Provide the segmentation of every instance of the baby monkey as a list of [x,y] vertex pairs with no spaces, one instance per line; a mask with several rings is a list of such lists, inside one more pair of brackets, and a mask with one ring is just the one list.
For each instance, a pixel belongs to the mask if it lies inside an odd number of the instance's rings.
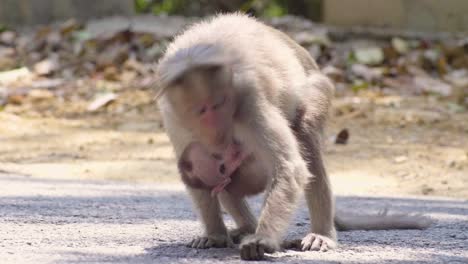
[[225,189],[231,182],[231,178],[234,172],[247,157],[246,153],[241,149],[240,144],[234,143],[229,145],[226,152],[221,154],[211,153],[199,142],[193,142],[186,147],[179,160],[178,166],[183,182],[190,187],[211,190],[211,194],[213,197]]
[[[279,249],[282,239],[301,194],[305,195],[311,219],[311,228],[298,245],[303,250],[316,250],[325,251],[336,247],[336,230],[411,228],[426,228],[430,223],[429,219],[417,216],[398,215],[355,216],[346,218],[335,216],[334,201],[322,156],[323,133],[334,89],[333,84],[319,69],[309,53],[285,34],[245,15],[237,13],[216,16],[193,25],[174,39],[159,62],[157,72],[160,86],[158,101],[166,131],[174,148],[182,178],[195,204],[204,228],[204,234],[190,242],[189,246],[196,248],[223,247],[231,245],[233,240],[240,240],[240,254],[242,259],[251,260],[263,259],[265,253],[270,253]],[[265,191],[265,200],[258,220],[252,213],[244,197],[258,194]],[[221,205],[236,221],[237,229],[228,231],[221,216]]]

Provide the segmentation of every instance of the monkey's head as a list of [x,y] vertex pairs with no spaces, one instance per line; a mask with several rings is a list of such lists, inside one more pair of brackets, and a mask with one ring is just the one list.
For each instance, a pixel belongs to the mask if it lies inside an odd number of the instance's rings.
[[231,72],[226,66],[220,65],[205,65],[193,68],[186,72],[178,78],[167,87],[165,92],[173,110],[185,127],[194,133],[198,140],[210,150],[218,153],[223,152],[233,141],[233,122],[235,112],[234,91],[232,85],[232,79]]

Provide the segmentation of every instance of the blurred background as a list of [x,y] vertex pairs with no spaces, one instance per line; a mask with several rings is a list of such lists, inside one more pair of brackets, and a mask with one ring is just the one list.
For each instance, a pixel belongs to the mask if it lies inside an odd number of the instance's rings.
[[416,194],[468,198],[468,0],[347,0],[307,0],[297,1],[275,0],[230,0],[200,1],[178,0],[0,0],[0,172],[24,177],[177,183],[178,179],[172,149],[164,132],[154,99],[154,66],[169,41],[188,24],[218,12],[240,11],[248,13],[285,32],[309,51],[326,74],[334,80],[337,90],[327,135],[326,159],[336,194]]

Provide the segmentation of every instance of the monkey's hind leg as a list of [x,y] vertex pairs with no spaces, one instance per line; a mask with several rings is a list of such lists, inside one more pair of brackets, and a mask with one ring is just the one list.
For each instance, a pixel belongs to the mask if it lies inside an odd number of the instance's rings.
[[311,223],[311,232],[304,237],[300,243],[299,248],[304,251],[308,250],[321,251],[326,251],[336,247],[336,232],[334,224],[334,201],[328,177],[323,162],[321,150],[321,129],[316,123],[306,119],[301,121],[295,129],[296,135],[302,146],[302,156],[307,162],[309,170],[313,177],[305,186],[304,192],[310,215]]
[[242,197],[238,197],[225,191],[219,194],[218,196],[222,206],[233,218],[237,226],[237,228],[229,231],[229,235],[235,244],[237,244],[246,236],[250,234],[254,234],[257,226],[257,221],[255,217],[252,213],[246,200]]
[[222,247],[231,247],[233,244],[228,234],[222,218],[220,207],[218,199],[211,197],[210,191],[201,189],[195,189],[187,187],[198,210],[205,230],[203,235],[194,239],[186,245],[189,247],[203,249],[203,248]]

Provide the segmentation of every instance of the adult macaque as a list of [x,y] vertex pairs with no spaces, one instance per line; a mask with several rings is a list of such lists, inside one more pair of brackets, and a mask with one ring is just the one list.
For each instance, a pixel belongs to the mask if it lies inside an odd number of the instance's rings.
[[[165,127],[174,148],[184,180],[198,210],[205,229],[204,235],[194,240],[188,245],[195,248],[224,247],[239,239],[241,259],[251,260],[263,258],[265,252],[269,253],[279,249],[282,237],[303,190],[310,211],[311,229],[301,242],[301,250],[319,250],[324,251],[336,247],[336,236],[335,225],[339,229],[366,229],[425,228],[429,223],[428,219],[421,217],[384,215],[353,217],[345,221],[335,216],[334,201],[322,157],[322,145],[323,131],[334,88],[329,79],[321,73],[309,53],[283,33],[242,14],[228,14],[217,16],[194,25],[175,38],[158,64],[158,75],[160,83],[159,103]],[[222,162],[228,162],[227,166],[235,170],[228,184],[223,186],[217,195],[212,196],[212,188],[221,184],[210,175],[201,176],[196,173],[216,174]],[[266,190],[266,194],[263,208],[257,222],[243,197],[257,194]],[[222,218],[220,203],[233,217],[239,229],[228,232]],[[236,144],[240,144],[240,154],[230,155]],[[236,155],[248,157],[239,159]],[[195,165],[195,173],[190,174]]]

